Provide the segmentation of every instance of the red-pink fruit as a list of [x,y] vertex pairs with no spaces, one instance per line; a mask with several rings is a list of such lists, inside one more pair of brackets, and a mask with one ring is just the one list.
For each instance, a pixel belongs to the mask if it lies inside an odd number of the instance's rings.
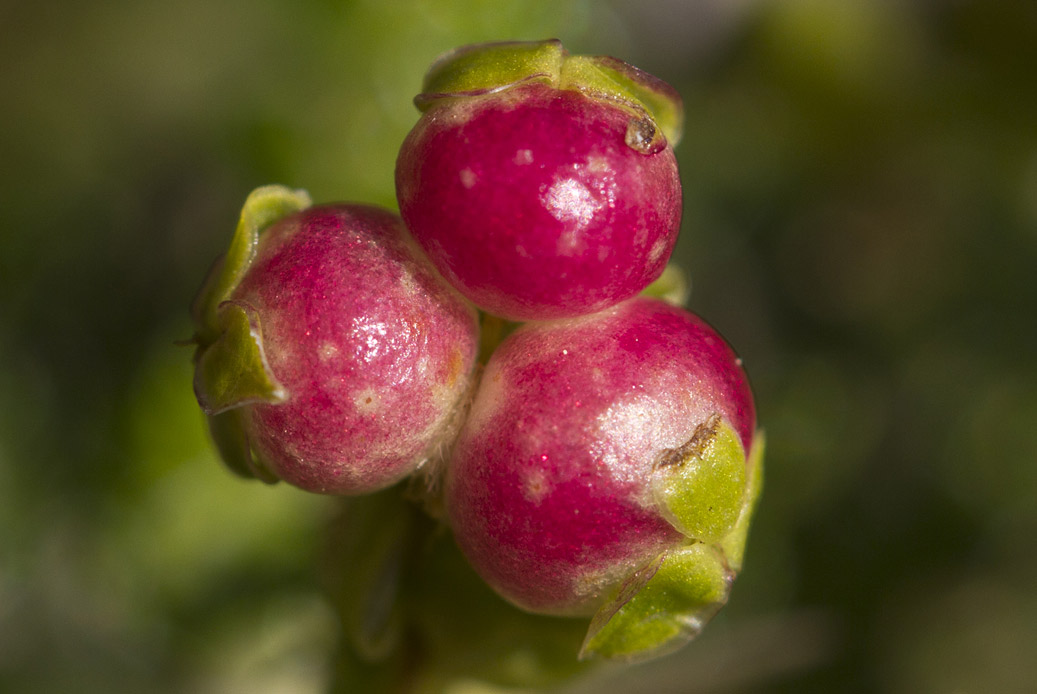
[[[396,187],[401,216],[435,265],[456,288],[485,311],[515,320],[575,316],[600,310],[637,294],[662,273],[675,242],[681,219],[681,187],[672,145],[678,136],[681,101],[669,86],[615,59],[568,56],[557,42],[475,46],[447,55],[433,66],[417,104],[426,110],[401,147],[396,167]],[[656,114],[662,113],[668,125],[666,136]]]
[[[664,580],[698,586],[686,567],[701,566],[706,556],[717,596],[693,607],[700,618],[710,605],[720,606],[739,563],[755,483],[748,459],[756,424],[752,394],[737,356],[717,333],[693,314],[654,299],[638,298],[591,316],[523,326],[507,338],[491,356],[450,462],[446,491],[447,510],[458,544],[480,575],[505,598],[525,610],[548,614],[581,615],[599,612],[598,622],[606,621],[620,607],[671,557],[678,557]],[[655,605],[644,610],[652,620],[672,596],[660,601],[658,587],[648,582]],[[630,649],[644,653],[662,644],[654,633]],[[684,631],[693,620],[666,614]]]
[[[262,476],[267,473],[309,491],[336,494],[366,493],[393,484],[436,455],[456,431],[458,407],[469,388],[477,346],[475,310],[447,285],[414,247],[397,215],[375,207],[343,204],[312,207],[279,219],[259,235],[250,259],[210,312],[219,326],[201,344],[195,381],[200,403],[217,420],[213,428],[223,449],[245,446],[245,467]],[[224,427],[226,415],[233,415],[228,436]]]

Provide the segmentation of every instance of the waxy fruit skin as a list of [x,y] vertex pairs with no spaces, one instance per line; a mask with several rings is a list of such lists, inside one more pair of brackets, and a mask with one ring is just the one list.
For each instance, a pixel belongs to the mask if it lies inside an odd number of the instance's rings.
[[477,347],[476,311],[443,281],[410,240],[397,215],[365,204],[312,207],[285,218],[262,233],[254,260],[228,300],[258,320],[266,364],[286,395],[282,402],[245,405],[242,420],[250,448],[260,464],[284,481],[312,492],[355,495],[390,486],[439,453],[456,431],[458,409],[469,390]]
[[[523,609],[544,614],[583,615],[593,614],[626,578],[667,550],[715,539],[685,537],[669,520],[652,488],[662,464],[711,423],[722,422],[733,431],[742,451],[749,452],[756,426],[753,397],[739,359],[712,328],[689,312],[654,299],[637,298],[595,315],[523,326],[502,342],[489,360],[468,417],[458,437],[447,478],[446,507],[458,544],[478,573],[505,598]],[[735,465],[744,466],[745,455],[739,451]]]
[[627,143],[635,119],[627,109],[577,91],[533,81],[491,94],[439,100],[431,105],[402,144],[396,167],[396,187],[401,216],[435,265],[458,290],[486,312],[517,321],[575,316],[601,310],[637,294],[662,273],[678,235],[682,208],[680,180],[672,146],[661,136],[648,152]]

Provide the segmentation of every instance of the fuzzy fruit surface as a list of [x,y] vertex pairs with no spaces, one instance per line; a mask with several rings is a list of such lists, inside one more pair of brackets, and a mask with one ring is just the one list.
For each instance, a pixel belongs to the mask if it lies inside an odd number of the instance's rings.
[[653,299],[637,298],[593,316],[523,326],[506,339],[490,358],[467,420],[458,439],[447,477],[447,509],[459,546],[482,577],[504,597],[525,610],[553,614],[593,614],[605,595],[657,554],[689,541],[668,522],[651,494],[650,483],[659,457],[686,444],[712,415],[719,415],[734,431],[747,452],[755,429],[755,410],[747,379],[735,354],[719,335],[694,314]]
[[385,210],[361,205],[318,206],[282,219],[261,235],[255,259],[230,299],[258,317],[267,366],[288,395],[282,403],[249,405],[244,415],[245,431],[254,454],[280,478],[309,491],[339,494],[363,493],[390,485],[412,472],[456,429],[454,412],[469,386],[477,345],[475,311],[435,273],[409,240],[399,218]]
[[535,82],[493,94],[450,99],[432,105],[406,138],[396,164],[396,187],[401,213],[412,233],[448,281],[486,312],[517,320],[569,317],[598,311],[637,294],[660,275],[675,244],[681,217],[681,186],[672,147],[661,137],[661,145],[646,153],[626,144],[632,121],[631,112],[578,92]]

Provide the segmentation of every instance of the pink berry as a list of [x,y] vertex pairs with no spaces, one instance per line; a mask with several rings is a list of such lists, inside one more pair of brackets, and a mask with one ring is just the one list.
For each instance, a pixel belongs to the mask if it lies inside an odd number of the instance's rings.
[[[649,112],[627,92],[613,92],[587,77],[619,74],[646,93],[664,94],[669,105],[679,112],[679,99],[669,86],[614,59],[568,56],[555,41],[541,44],[514,44],[516,51],[532,51],[538,56],[514,84],[495,84],[515,77],[491,71],[511,44],[462,50],[435,65],[418,104],[428,108],[401,147],[396,168],[397,197],[403,219],[435,265],[456,288],[485,311],[514,320],[576,316],[604,309],[638,293],[662,273],[679,231],[682,202],[678,170],[672,147]],[[471,71],[454,79],[451,66],[485,50],[490,54],[477,68],[491,70],[488,85],[466,90]],[[538,51],[549,53],[558,74],[544,73]],[[442,89],[456,89],[458,94],[441,94]]]
[[[447,479],[447,510],[459,545],[477,571],[504,597],[525,610],[550,614],[590,614],[598,610],[635,574],[669,551],[704,543],[720,547],[748,502],[746,453],[751,449],[756,422],[753,398],[739,360],[720,336],[698,317],[655,299],[637,298],[593,316],[522,326],[500,345],[489,361],[452,458]],[[731,432],[728,458],[702,453],[723,430]],[[687,489],[669,477],[676,474],[699,474]],[[713,469],[692,471],[690,465],[708,465]]]
[[307,491],[352,495],[393,485],[437,453],[456,431],[458,407],[469,389],[477,347],[476,312],[440,278],[409,239],[399,218],[387,211],[364,205],[329,205],[306,209],[276,222],[260,235],[253,259],[218,310],[245,317],[261,351],[262,366],[271,385],[265,398],[231,397],[214,404],[209,392],[235,361],[227,358],[205,371],[206,349],[201,350],[196,390],[208,413],[236,412],[248,448],[258,468]]

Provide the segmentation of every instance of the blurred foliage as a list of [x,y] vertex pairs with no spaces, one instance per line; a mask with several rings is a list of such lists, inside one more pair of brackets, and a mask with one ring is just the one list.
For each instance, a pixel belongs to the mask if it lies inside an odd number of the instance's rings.
[[[349,199],[393,205],[392,170],[397,147],[417,115],[410,102],[426,66],[440,51],[471,41],[558,36],[574,51],[615,54],[671,82],[684,96],[688,120],[678,153],[685,187],[685,226],[676,256],[691,278],[690,306],[721,329],[741,353],[753,379],[769,444],[768,479],[732,602],[694,644],[658,662],[593,674],[569,691],[696,692],[1029,691],[1036,680],[1037,581],[1037,233],[1037,6],[1029,0],[700,0],[582,1],[334,0],[231,2],[98,1],[0,5],[0,337],[0,691],[313,692],[329,686],[339,627],[316,570],[337,508],[330,500],[232,478],[215,460],[190,389],[190,351],[173,344],[190,333],[186,308],[213,258],[226,246],[246,192],[268,181],[309,189],[316,200]],[[450,691],[477,692],[488,663],[439,641],[439,659],[458,665]],[[490,600],[459,586],[427,595],[428,604]],[[520,673],[530,663],[519,655],[500,672]]]

